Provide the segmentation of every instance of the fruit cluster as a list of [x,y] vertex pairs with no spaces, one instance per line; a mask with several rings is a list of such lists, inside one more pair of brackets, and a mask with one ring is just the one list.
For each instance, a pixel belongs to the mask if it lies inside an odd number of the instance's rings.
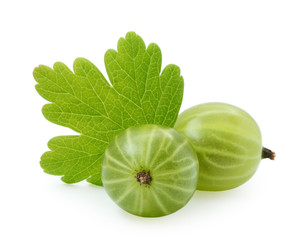
[[39,94],[52,103],[44,105],[42,112],[49,121],[72,129],[81,135],[55,137],[48,142],[50,150],[42,155],[40,165],[46,173],[62,176],[62,180],[67,183],[75,183],[86,179],[90,183],[105,187],[110,197],[123,209],[138,216],[157,217],[172,213],[183,207],[190,199],[196,190],[219,191],[234,188],[242,184],[252,177],[256,170],[261,158],[274,158],[274,153],[262,146],[260,130],[253,118],[244,111],[232,105],[221,103],[206,103],[191,108],[178,115],[183,96],[184,83],[178,66],[170,63],[161,71],[162,57],[160,49],[154,42],[147,47],[142,38],[133,32],[128,32],[124,38],[120,38],[116,50],[110,49],[106,51],[104,61],[109,80],[87,59],[77,58],[73,64],[74,73],[64,64],[59,62],[55,63],[53,69],[43,65],[35,68],[33,74],[37,83],[36,88]]
[[142,125],[131,127],[116,136],[106,149],[103,163],[102,178],[106,191],[113,200],[123,209],[135,215],[147,217],[157,217],[170,214],[182,208],[191,198],[196,190],[218,191],[230,189],[240,186],[253,176],[261,159],[266,158],[274,159],[274,153],[267,149],[262,147],[261,135],[258,125],[250,115],[241,109],[232,105],[221,103],[206,103],[191,108],[180,114],[173,129],[166,127],[154,125]]

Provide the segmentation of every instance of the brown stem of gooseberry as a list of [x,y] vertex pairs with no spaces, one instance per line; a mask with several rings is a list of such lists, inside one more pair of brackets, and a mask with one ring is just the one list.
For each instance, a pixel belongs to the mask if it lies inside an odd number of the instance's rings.
[[276,156],[275,152],[274,152],[267,148],[263,147],[262,150],[262,159],[268,158],[272,160],[274,160]]
[[146,172],[147,171],[143,170],[139,172],[138,172],[135,177],[136,177],[137,181],[141,184],[139,185],[143,184],[150,185],[152,180],[152,178],[150,174],[150,171]]

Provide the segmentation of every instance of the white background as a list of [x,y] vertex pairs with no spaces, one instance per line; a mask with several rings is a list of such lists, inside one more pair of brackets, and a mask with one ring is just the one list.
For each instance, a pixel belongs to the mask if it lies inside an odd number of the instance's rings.
[[[301,126],[302,122],[301,106],[302,52],[302,2],[289,0],[283,1],[254,0],[192,1],[187,0],[177,1],[133,1],[129,0],[113,1],[1,1],[0,6],[0,82],[1,125],[0,178],[0,239],[57,239],[208,239],[302,239],[302,196]],[[181,111],[199,103],[218,101],[233,104],[244,109],[254,117],[262,131],[264,145],[276,151],[277,155],[276,161],[263,160],[253,178],[245,184],[235,189],[222,192],[196,192],[192,199],[183,209],[166,217],[151,219],[135,217],[118,208],[109,198],[103,188],[94,186],[84,182],[72,185],[63,184],[59,177],[45,174],[39,165],[40,157],[47,149],[47,141],[56,135],[74,134],[71,130],[50,123],[42,116],[41,109],[46,102],[35,90],[35,82],[32,76],[33,69],[40,64],[51,66],[57,61],[61,61],[72,67],[75,57],[85,57],[94,63],[106,76],[103,58],[105,51],[110,48],[116,49],[117,40],[129,31],[134,31],[142,37],[146,43],[156,42],[162,50],[164,66],[172,62],[180,66],[185,82],[184,98]]]

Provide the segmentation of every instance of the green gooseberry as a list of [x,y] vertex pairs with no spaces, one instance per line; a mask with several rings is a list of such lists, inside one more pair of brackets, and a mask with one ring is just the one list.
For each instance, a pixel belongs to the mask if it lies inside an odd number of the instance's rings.
[[195,192],[198,178],[198,160],[195,152],[185,137],[172,128],[148,124],[131,127],[116,136],[108,146],[105,152],[102,170],[102,178],[106,192],[117,205],[126,211],[137,216],[150,217],[158,217],[170,214],[185,206]]
[[235,106],[223,103],[205,103],[190,108],[181,113],[178,118],[175,125],[175,129],[186,137],[193,147],[197,154],[199,162],[199,175],[197,187],[198,190],[205,190],[214,191],[231,189],[239,186],[249,180],[255,173],[261,159],[268,157],[274,159],[274,152],[262,147],[262,143],[260,130],[254,119],[246,112]]

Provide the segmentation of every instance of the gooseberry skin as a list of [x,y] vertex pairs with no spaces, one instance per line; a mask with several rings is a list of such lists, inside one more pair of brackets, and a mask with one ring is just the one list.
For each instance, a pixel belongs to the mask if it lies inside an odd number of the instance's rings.
[[262,145],[260,129],[254,119],[247,113],[241,109],[232,105],[221,103],[205,103],[190,108],[181,113],[178,118],[175,125],[175,129],[187,138],[193,147],[197,154],[199,162],[199,177],[197,186],[197,190],[201,190],[216,191],[232,189],[241,185],[250,179],[256,171],[262,155]]
[[[176,129],[149,124],[131,127],[116,136],[106,149],[102,169],[102,179],[106,191],[114,202],[124,210],[134,215],[146,217],[158,217],[170,214],[182,208],[191,198],[196,189],[198,177],[198,160],[195,152],[185,137],[178,133]],[[143,184],[138,181],[140,174],[144,175],[150,172],[151,180],[149,184]]]

